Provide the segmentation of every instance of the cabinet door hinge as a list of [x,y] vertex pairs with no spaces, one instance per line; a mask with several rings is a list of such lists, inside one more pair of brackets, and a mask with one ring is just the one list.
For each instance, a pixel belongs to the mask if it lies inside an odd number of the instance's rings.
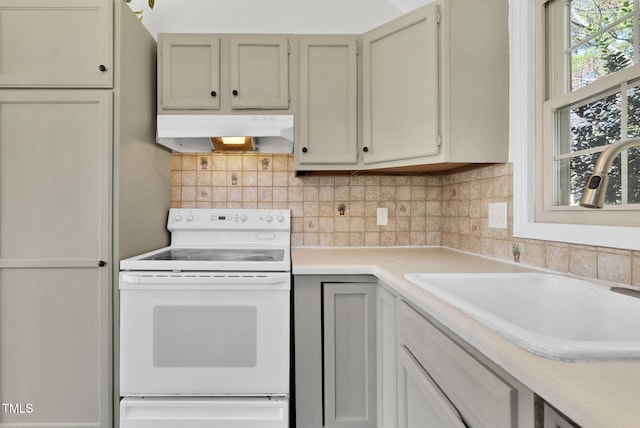
[[443,139],[441,134],[438,134],[437,137],[437,143],[438,151],[440,151],[442,146]]
[[441,23],[441,13],[439,7],[436,11],[436,23],[439,24]]
[[287,41],[287,53],[290,57],[291,52],[291,48],[290,43],[288,38]]
[[355,43],[356,56],[358,56],[360,53],[360,44],[357,39]]

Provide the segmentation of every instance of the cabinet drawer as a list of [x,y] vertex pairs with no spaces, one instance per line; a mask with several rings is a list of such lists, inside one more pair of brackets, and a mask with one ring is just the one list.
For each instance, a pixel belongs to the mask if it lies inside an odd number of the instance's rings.
[[404,346],[410,351],[456,407],[468,425],[472,427],[497,428],[505,428],[514,427],[516,423],[516,406],[517,390],[506,383],[447,337],[405,302],[401,302],[398,308],[398,347]]

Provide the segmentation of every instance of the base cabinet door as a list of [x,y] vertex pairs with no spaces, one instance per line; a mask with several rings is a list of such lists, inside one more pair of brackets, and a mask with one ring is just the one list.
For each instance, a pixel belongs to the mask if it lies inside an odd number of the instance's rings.
[[[413,308],[402,300],[398,305],[398,354],[408,353],[433,381],[460,413],[468,426],[475,428],[513,428],[518,415],[518,389],[477,360],[460,347]],[[400,397],[402,393],[402,374],[398,373]],[[399,402],[399,413],[403,412],[402,408],[404,404]]]
[[324,427],[329,428],[376,428],[376,399],[375,334],[376,284],[360,284],[356,283],[342,284],[324,283],[323,287],[324,327]]
[[441,428],[466,428],[459,413],[433,380],[406,347],[400,347],[398,358],[398,428],[422,428],[426,427]]
[[0,0],[0,87],[113,87],[113,0]]
[[376,289],[376,345],[377,351],[376,355],[377,375],[377,418],[378,428],[395,428],[397,419],[396,413],[397,397],[396,363],[397,359],[397,347],[396,296],[380,285]]

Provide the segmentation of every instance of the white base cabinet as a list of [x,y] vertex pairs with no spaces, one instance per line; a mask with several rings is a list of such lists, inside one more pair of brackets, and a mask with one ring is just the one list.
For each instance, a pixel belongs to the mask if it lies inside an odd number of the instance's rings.
[[[463,350],[405,302],[401,300],[398,304],[398,352],[400,356],[398,368],[398,388],[400,392],[398,396],[399,423],[416,411],[421,411],[410,407],[433,405],[435,418],[443,418],[447,415],[454,416],[457,411],[468,426],[476,428],[513,428],[517,415],[516,399],[518,391]],[[429,403],[417,402],[401,392],[409,387],[406,379],[409,372],[423,375],[420,389],[429,399]],[[431,396],[425,392],[431,384]],[[412,426],[400,424],[401,427]]]
[[376,428],[376,314],[376,283],[373,277],[366,275],[295,275],[293,281],[293,321],[295,377],[295,415],[297,427],[312,428],[332,427],[341,428]]
[[533,393],[486,358],[449,334],[445,328],[411,305],[392,288],[380,283],[373,277],[358,275],[295,275],[294,280],[294,341],[296,426],[308,428],[334,427],[347,428],[375,427],[380,428],[534,428],[535,418]]

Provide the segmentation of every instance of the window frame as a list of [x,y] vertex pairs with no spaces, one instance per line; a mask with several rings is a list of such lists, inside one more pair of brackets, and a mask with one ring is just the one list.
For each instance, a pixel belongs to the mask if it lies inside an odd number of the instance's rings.
[[[537,198],[541,193],[543,186],[541,174],[536,172],[536,163],[545,162],[541,144],[537,144],[536,137],[543,130],[542,104],[545,98],[540,79],[544,74],[544,58],[540,49],[535,49],[541,42],[541,32],[537,30],[543,19],[542,7],[546,0],[510,0],[510,128],[510,138],[511,158],[514,164],[513,185],[513,237],[635,250],[640,250],[640,227],[548,222],[544,222],[536,219]],[[599,216],[609,210],[598,210],[588,214]]]

